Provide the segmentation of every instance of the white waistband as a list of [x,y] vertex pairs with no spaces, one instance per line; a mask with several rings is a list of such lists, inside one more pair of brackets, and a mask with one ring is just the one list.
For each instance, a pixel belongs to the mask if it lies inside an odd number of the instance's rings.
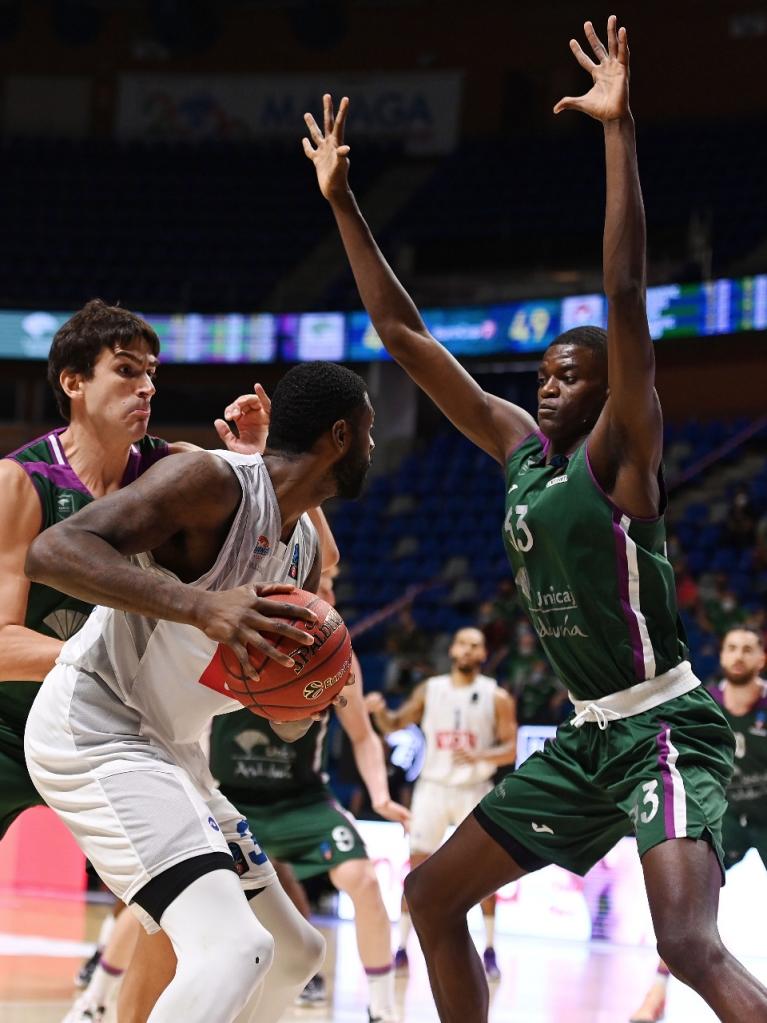
[[661,675],[592,701],[575,699],[572,694],[568,694],[576,712],[570,723],[577,729],[587,722],[596,722],[601,730],[606,729],[610,721],[633,716],[650,710],[661,704],[691,691],[702,683],[692,672],[690,661],[683,662]]

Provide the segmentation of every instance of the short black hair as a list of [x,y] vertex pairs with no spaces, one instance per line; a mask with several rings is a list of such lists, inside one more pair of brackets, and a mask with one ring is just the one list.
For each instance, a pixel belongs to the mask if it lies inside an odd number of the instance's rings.
[[71,413],[71,403],[60,382],[60,375],[65,370],[81,373],[87,380],[92,377],[96,360],[104,348],[115,349],[118,345],[127,346],[139,339],[146,341],[153,355],[158,356],[160,348],[159,338],[153,328],[139,315],[118,306],[111,306],[100,299],[92,299],[60,327],[54,336],[48,358],[47,379],[53,391],[58,408],[63,418],[69,421]]
[[546,351],[555,346],[568,344],[590,349],[607,359],[607,332],[602,328],[596,326],[586,325],[569,329],[557,337],[549,345]]
[[765,650],[764,634],[758,628],[745,624],[736,624],[728,628],[722,637],[721,643],[723,647],[726,638],[732,633],[742,631],[752,634],[755,638],[760,649]]
[[271,416],[266,448],[272,450],[299,454],[311,450],[318,438],[340,420],[353,418],[365,406],[367,394],[366,382],[356,373],[335,363],[317,361],[299,365],[291,369],[281,378],[272,396]]

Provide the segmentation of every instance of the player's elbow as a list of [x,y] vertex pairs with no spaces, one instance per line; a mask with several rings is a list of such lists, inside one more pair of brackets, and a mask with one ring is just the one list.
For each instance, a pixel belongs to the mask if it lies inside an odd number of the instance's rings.
[[604,286],[605,294],[613,310],[624,308],[628,310],[634,308],[640,308],[644,314],[645,306],[645,283],[643,279],[631,273],[605,275]]

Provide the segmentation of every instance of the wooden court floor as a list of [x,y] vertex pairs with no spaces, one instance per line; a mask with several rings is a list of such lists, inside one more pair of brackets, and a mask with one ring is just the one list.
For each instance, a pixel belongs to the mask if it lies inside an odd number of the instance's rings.
[[[594,942],[584,943],[500,936],[496,944],[503,979],[492,987],[491,1023],[625,1023],[654,972],[655,960],[652,950]],[[60,1023],[74,996],[72,979],[84,956],[88,954],[106,908],[72,900],[0,894],[0,1020],[4,1023]],[[323,919],[317,922],[329,940],[326,967],[330,997],[326,1008],[293,1008],[285,1018],[292,1023],[367,1023],[365,981],[357,956],[353,924]],[[402,1023],[437,1023],[424,963],[412,936],[409,976],[397,979],[398,1002]],[[665,1023],[714,1023],[716,1018],[693,993],[671,980]],[[767,958],[747,961],[748,967],[767,982]]]

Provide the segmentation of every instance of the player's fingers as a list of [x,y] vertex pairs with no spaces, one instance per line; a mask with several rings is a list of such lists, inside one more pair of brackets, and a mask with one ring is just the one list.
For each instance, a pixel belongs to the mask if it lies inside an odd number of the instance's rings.
[[302,146],[306,156],[311,160],[314,161],[317,151],[312,145],[308,138],[304,137],[302,140]]
[[347,707],[348,702],[347,698],[341,693],[332,701],[332,705],[341,708]]
[[625,27],[621,27],[618,32],[618,59],[621,64],[628,65],[629,61],[629,51],[627,35],[627,31]]
[[296,589],[295,585],[283,583],[268,583],[266,584],[257,584],[256,589],[257,595],[266,596],[276,594],[287,594],[294,593]]
[[252,605],[255,610],[267,618],[296,618],[314,624],[317,620],[317,615],[306,607],[277,600],[257,598]]
[[251,660],[246,645],[234,639],[227,644],[234,654],[241,666],[245,675],[257,681],[260,677]]
[[617,21],[616,16],[612,15],[608,17],[607,28],[607,34],[608,42],[607,47],[610,57],[617,58],[618,54]]
[[318,146],[323,142],[324,138],[323,134],[313,116],[311,113],[305,113],[304,118],[312,140]]
[[311,633],[297,628],[282,620],[258,615],[254,615],[247,619],[247,625],[261,632],[282,636],[299,645],[309,646],[315,644],[315,638]]
[[571,97],[564,97],[554,106],[553,111],[555,115],[565,110],[572,109],[579,109],[580,101],[580,97]]
[[594,54],[600,62],[607,57],[607,51],[596,32],[592,23],[588,21],[584,23],[584,32]]
[[324,132],[326,137],[333,132],[333,107],[332,96],[327,93],[323,95],[323,110]]
[[254,391],[267,413],[270,413],[271,409],[271,400],[269,397],[262,384],[258,382],[254,384]]
[[349,106],[349,97],[343,96],[340,102],[334,125],[334,135],[340,145],[343,144],[345,125],[347,115]]
[[225,445],[237,439],[234,434],[223,419],[216,419],[214,422],[214,426],[219,437]]
[[571,51],[582,68],[591,74],[596,70],[597,66],[585,53],[576,39],[571,39],[569,44]]
[[294,659],[287,654],[277,649],[264,638],[260,633],[250,629],[243,628],[240,631],[245,638],[248,646],[257,650],[263,655],[277,662],[285,667],[293,667],[294,663]]
[[336,154],[340,157],[344,157],[348,155],[350,151],[350,145],[340,145],[336,150]]

